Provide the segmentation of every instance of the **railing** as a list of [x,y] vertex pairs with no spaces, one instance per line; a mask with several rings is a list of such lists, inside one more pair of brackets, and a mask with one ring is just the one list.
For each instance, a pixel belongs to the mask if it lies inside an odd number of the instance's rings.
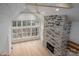
[[68,41],[68,49],[73,52],[75,53],[79,53],[79,44],[76,43],[72,41]]

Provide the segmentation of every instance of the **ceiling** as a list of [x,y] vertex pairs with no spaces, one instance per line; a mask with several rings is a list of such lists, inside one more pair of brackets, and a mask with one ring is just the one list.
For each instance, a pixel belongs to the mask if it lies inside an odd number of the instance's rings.
[[30,5],[35,6],[48,7],[61,8],[72,8],[73,6],[73,4],[71,3],[27,3]]

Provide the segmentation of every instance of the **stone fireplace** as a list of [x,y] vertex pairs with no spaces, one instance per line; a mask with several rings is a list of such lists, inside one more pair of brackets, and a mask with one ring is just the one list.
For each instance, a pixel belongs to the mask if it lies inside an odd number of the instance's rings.
[[69,35],[71,26],[71,21],[68,20],[66,15],[52,15],[48,16],[45,16],[44,19],[44,34],[43,32],[44,40],[43,41],[44,45],[48,50],[50,55],[63,56],[65,56],[67,51],[66,48],[67,48],[67,44],[69,39]]

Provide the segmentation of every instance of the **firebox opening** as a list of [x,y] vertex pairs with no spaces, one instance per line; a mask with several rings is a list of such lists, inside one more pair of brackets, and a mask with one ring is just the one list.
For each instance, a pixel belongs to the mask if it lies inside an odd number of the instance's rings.
[[47,47],[51,53],[52,52],[54,55],[54,47],[50,44],[47,42]]

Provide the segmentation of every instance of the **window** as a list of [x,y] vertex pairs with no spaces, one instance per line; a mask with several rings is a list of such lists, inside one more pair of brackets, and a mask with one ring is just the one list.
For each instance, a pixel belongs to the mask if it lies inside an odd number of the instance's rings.
[[15,20],[12,21],[12,35],[11,33],[12,38],[12,42],[14,42],[19,41],[17,42],[21,41],[30,40],[34,40],[29,38],[31,38],[38,39],[40,36],[39,37],[40,33],[39,31],[40,27],[40,23],[39,19],[40,19],[36,13],[35,14],[30,12],[27,13],[26,11],[23,11],[19,13],[20,14],[16,16]]
[[29,20],[24,20],[23,22],[23,26],[30,26],[31,25],[31,21]]
[[18,36],[18,38],[22,37],[22,32],[21,28],[17,29],[13,29],[13,38],[17,38]]
[[38,34],[38,28],[32,28],[32,36],[37,36]]
[[30,28],[23,28],[23,35],[24,37],[29,36],[30,36],[30,32],[31,32]]
[[16,27],[16,21],[13,21],[12,26],[15,27]]
[[13,27],[20,27],[21,25],[21,21],[13,21],[12,24]]
[[19,20],[17,21],[12,21],[12,27],[13,25],[12,30],[13,39],[14,38],[20,38],[27,37],[38,36],[39,34],[39,26],[36,25],[39,25],[39,21],[37,20],[25,20],[21,21]]
[[21,21],[17,21],[18,27],[22,26],[21,25]]
[[39,21],[37,20],[32,20],[32,26],[39,25]]
[[17,29],[13,29],[13,33],[17,33]]

